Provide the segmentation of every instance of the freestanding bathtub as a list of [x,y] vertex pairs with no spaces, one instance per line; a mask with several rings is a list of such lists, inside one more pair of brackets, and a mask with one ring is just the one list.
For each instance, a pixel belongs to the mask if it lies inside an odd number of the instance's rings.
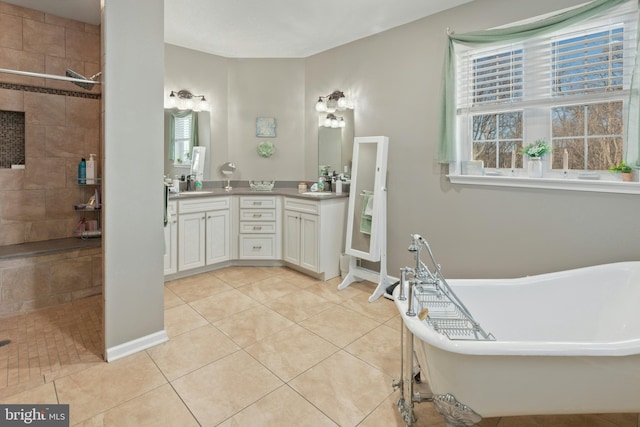
[[[394,291],[394,298],[406,327],[405,334],[413,336],[412,343],[421,373],[421,379],[428,385],[437,408],[449,426],[472,425],[483,417],[553,414],[640,412],[640,261],[615,263],[513,279],[483,280],[448,280],[449,286],[484,330],[493,334],[489,340],[451,339],[435,330],[424,320],[407,314],[409,301],[399,301],[400,285]],[[412,296],[416,314],[422,310],[417,295]],[[405,296],[411,282],[406,281],[403,285]]]

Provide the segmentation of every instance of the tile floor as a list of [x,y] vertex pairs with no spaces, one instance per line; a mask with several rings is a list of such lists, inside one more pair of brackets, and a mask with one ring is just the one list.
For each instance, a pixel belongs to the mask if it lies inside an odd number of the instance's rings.
[[[11,338],[13,343],[0,348],[0,401],[4,403],[70,403],[71,426],[221,426],[349,426],[372,427],[404,426],[395,406],[398,393],[391,389],[392,378],[398,378],[400,318],[393,303],[383,298],[373,303],[367,301],[374,284],[357,282],[341,292],[336,289],[339,279],[320,282],[286,268],[276,267],[232,267],[165,283],[165,326],[171,341],[111,363],[99,361],[100,298],[93,298],[16,318],[0,319],[0,339]],[[638,427],[638,414],[517,417],[484,419],[481,426],[504,427],[563,426]],[[417,426],[445,426],[430,403],[416,404]]]

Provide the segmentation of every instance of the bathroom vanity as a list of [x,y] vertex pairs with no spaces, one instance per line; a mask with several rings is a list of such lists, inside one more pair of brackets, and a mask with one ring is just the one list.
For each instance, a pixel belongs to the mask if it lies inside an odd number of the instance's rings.
[[232,265],[287,266],[324,280],[339,276],[339,255],[344,251],[345,225],[348,195],[325,195],[321,197],[301,194],[291,188],[276,189],[264,193],[252,191],[247,188],[235,188],[229,192],[219,189],[171,196],[168,205],[169,220],[165,228],[165,280],[171,280]]

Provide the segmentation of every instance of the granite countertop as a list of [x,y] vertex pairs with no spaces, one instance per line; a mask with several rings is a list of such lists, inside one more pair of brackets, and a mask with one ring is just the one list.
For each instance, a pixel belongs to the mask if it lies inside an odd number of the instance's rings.
[[247,187],[235,187],[230,191],[225,191],[224,188],[205,188],[199,191],[182,192],[178,194],[169,194],[169,200],[184,200],[202,197],[212,197],[230,195],[248,195],[257,196],[276,195],[301,198],[311,200],[322,200],[343,198],[347,198],[350,194],[346,193],[339,194],[326,192],[321,195],[309,195],[298,192],[297,188],[275,188],[270,191],[254,191]]

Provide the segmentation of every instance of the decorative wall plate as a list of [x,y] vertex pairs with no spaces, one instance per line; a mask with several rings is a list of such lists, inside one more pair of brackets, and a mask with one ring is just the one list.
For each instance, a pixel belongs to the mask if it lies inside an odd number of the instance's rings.
[[275,148],[272,142],[265,141],[263,142],[262,142],[258,145],[257,150],[258,154],[262,157],[267,158],[274,154],[275,152]]
[[269,117],[258,117],[256,120],[256,137],[276,137],[276,122],[275,118]]

